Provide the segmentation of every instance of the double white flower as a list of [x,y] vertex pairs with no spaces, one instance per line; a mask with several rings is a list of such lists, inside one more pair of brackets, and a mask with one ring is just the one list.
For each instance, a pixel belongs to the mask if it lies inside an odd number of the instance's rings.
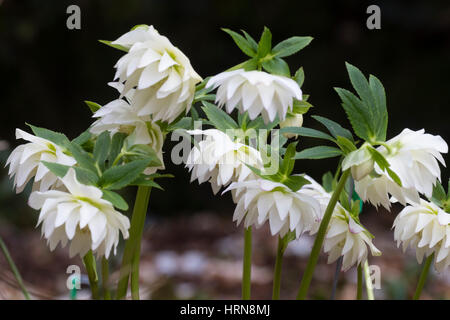
[[[436,181],[440,179],[440,170],[438,161],[445,166],[445,162],[441,153],[448,153],[448,144],[439,136],[425,134],[424,130],[413,131],[405,128],[399,135],[386,142],[387,147],[381,146],[377,148],[390,164],[390,169],[397,174],[403,186],[398,185],[394,180],[373,161],[369,152],[364,147],[348,155],[343,164],[344,171],[351,167],[352,173],[355,180],[355,190],[364,201],[368,201],[376,206],[380,204],[389,210],[390,206],[389,195],[391,195],[402,204],[419,202],[419,192],[430,198]],[[372,168],[375,172],[375,176],[371,177]]]
[[231,190],[236,190],[235,200],[237,204],[234,212],[233,219],[239,225],[243,220],[245,229],[253,225],[259,228],[268,220],[272,236],[278,233],[280,237],[284,237],[289,231],[295,232],[297,239],[304,232],[312,232],[317,229],[317,224],[320,219],[320,204],[316,199],[305,192],[303,188],[295,192],[290,189],[285,185],[280,183],[258,178],[259,179],[239,182],[233,182],[224,192]]
[[32,208],[41,210],[37,225],[42,224],[42,234],[47,240],[49,247],[53,251],[60,242],[63,248],[70,240],[70,256],[72,257],[78,254],[82,257],[90,250],[101,256],[108,258],[112,248],[116,254],[116,249],[119,242],[119,230],[124,238],[128,238],[128,230],[130,226],[129,219],[116,210],[110,202],[102,199],[102,191],[96,187],[84,185],[77,181],[74,169],[70,168],[65,177],[60,180],[68,191],[50,190],[44,192],[34,191],[29,198],[29,204]]
[[402,245],[404,252],[409,246],[415,249],[417,261],[421,263],[424,256],[428,256],[434,253],[435,265],[436,269],[441,272],[447,268],[450,264],[450,215],[433,203],[421,199],[419,204],[411,205],[404,208],[396,218],[393,225],[394,229],[394,238],[397,242],[397,246]]
[[[323,246],[324,252],[328,254],[328,263],[332,263],[343,255],[342,271],[346,271],[354,265],[358,265],[367,260],[369,250],[374,257],[382,254],[373,244],[371,237],[367,230],[363,228],[338,201],[334,210],[328,227]],[[324,188],[310,177],[305,176],[311,183],[303,187],[304,191],[319,201],[321,208],[320,218],[322,218],[329,202],[331,198],[331,194],[327,193]],[[314,234],[318,230],[320,223],[320,219],[315,228]]]
[[207,87],[218,88],[216,98],[219,107],[226,106],[226,112],[231,113],[235,107],[242,113],[248,111],[249,117],[253,121],[260,113],[266,123],[274,121],[277,114],[281,121],[285,119],[288,110],[292,111],[294,99],[302,100],[302,91],[295,81],[287,77],[274,75],[261,71],[246,71],[242,69],[231,71],[227,71],[219,74],[211,78],[207,83]]
[[74,165],[76,162],[74,158],[64,153],[62,148],[50,141],[30,134],[20,129],[16,129],[16,138],[28,141],[30,143],[23,144],[14,149],[7,160],[6,165],[9,165],[9,173],[10,178],[14,177],[14,185],[18,193],[22,191],[30,180],[34,177],[33,190],[37,190],[44,191],[49,189],[58,183],[58,178],[40,161],[55,162],[59,164],[70,166]]
[[252,171],[247,166],[247,164],[254,167],[262,168],[263,162],[259,151],[252,147],[238,142],[234,142],[226,133],[216,129],[209,129],[207,130],[192,130],[187,132],[192,135],[205,135],[206,138],[193,147],[186,161],[186,166],[192,172],[191,177],[191,182],[197,179],[200,184],[206,181],[210,182],[214,193],[216,194],[222,186],[226,186],[233,181],[243,181],[253,175]]
[[165,37],[160,35],[152,26],[140,26],[123,35],[112,43],[129,49],[128,53],[121,57],[114,67],[118,69],[114,78],[125,84],[121,93],[125,95],[136,86],[135,101],[139,116],[150,115],[154,121],[160,120],[170,122],[174,121],[179,115],[190,109],[195,93],[195,85],[202,80],[192,67],[188,58]]

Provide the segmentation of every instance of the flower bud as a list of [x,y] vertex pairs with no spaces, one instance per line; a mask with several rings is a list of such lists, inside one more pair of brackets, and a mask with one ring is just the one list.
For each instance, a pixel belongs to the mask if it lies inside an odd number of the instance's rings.
[[[291,127],[301,127],[303,123],[303,115],[301,114],[295,114],[291,115],[288,115],[286,119],[280,123],[280,128]],[[284,136],[289,139],[290,138],[296,138],[299,136],[298,135],[290,133],[283,133]]]

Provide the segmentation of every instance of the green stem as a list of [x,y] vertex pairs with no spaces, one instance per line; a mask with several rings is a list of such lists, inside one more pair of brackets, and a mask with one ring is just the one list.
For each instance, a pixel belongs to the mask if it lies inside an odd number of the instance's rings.
[[344,189],[346,181],[350,174],[350,170],[348,169],[344,171],[332,196],[328,204],[321,222],[307,265],[306,269],[303,275],[299,290],[297,296],[297,300],[303,300],[306,298],[310,283],[311,282],[315,267],[317,263],[322,246],[332,214],[342,191]]
[[363,267],[365,284],[366,284],[367,298],[369,300],[374,300],[374,296],[373,289],[372,280],[370,276],[370,273],[368,261],[367,259],[364,263]]
[[281,279],[282,264],[283,256],[285,249],[285,240],[280,237],[279,236],[278,242],[277,253],[275,265],[274,270],[273,284],[273,288],[272,299],[275,300],[279,300],[280,297]]
[[358,265],[357,270],[357,292],[356,299],[358,300],[362,300],[362,291],[363,273],[361,265]]
[[0,238],[0,246],[7,261],[9,265],[24,296],[26,300],[30,300],[30,297],[28,292],[26,289],[21,276],[5,244],[1,237]]
[[104,256],[102,259],[102,289],[104,297],[104,300],[111,300],[111,293],[109,287],[109,262]]
[[244,247],[243,268],[242,291],[242,300],[250,300],[251,294],[251,270],[252,248],[252,227],[248,227],[245,231],[244,240]]
[[139,290],[138,279],[139,267],[136,263],[135,255],[140,255],[139,251],[148,204],[150,195],[151,187],[139,186],[137,193],[132,217],[131,219],[130,234],[129,238],[126,242],[120,270],[120,277],[117,292],[117,299],[123,299],[126,295],[130,273],[133,273],[132,280],[133,298],[138,296],[138,288]]
[[423,288],[427,278],[431,264],[432,264],[434,253],[427,257],[423,267],[419,280],[415,293],[413,297],[413,300],[417,300],[419,299]]
[[89,250],[89,252],[83,257],[83,261],[87,271],[93,299],[98,301],[99,297],[98,282],[98,277],[96,269],[96,263],[95,259],[91,250]]

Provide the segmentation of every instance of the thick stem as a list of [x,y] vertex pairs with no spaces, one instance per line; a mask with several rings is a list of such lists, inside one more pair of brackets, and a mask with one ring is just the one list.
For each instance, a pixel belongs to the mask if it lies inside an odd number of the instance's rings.
[[359,264],[357,268],[357,290],[356,299],[358,300],[362,300],[362,291],[363,273],[361,265]]
[[104,299],[105,300],[111,300],[111,293],[109,287],[109,262],[104,256],[102,259],[102,288]]
[[24,285],[23,280],[13,260],[6,245],[0,236],[0,246],[7,261],[22,292],[26,300],[30,300],[30,298],[29,294]]
[[374,300],[374,296],[372,280],[370,276],[370,273],[368,261],[367,259],[364,263],[363,267],[364,275],[364,279],[366,287],[367,295],[367,299],[370,300]]
[[132,289],[134,288],[133,298],[136,297],[136,293],[139,289],[138,279],[139,267],[138,262],[140,261],[134,257],[140,254],[140,245],[150,195],[151,187],[139,186],[137,193],[131,221],[130,232],[129,238],[126,242],[120,270],[120,277],[117,292],[117,299],[123,299],[126,295],[130,273],[133,273],[132,280]]
[[251,270],[252,248],[252,227],[248,227],[245,231],[244,238],[244,249],[243,266],[242,289],[242,300],[250,300],[251,294]]
[[95,259],[91,250],[89,250],[89,252],[83,257],[83,261],[88,274],[89,281],[92,294],[92,298],[95,300],[99,300],[98,278],[97,272],[96,269],[96,263]]
[[350,170],[348,169],[344,171],[332,196],[330,200],[326,209],[317,234],[307,265],[306,269],[303,275],[298,294],[296,299],[302,300],[306,298],[310,283],[311,282],[315,267],[317,263],[326,233],[331,217],[337,202],[343,189],[344,189],[346,181],[350,174]]
[[413,300],[417,300],[419,299],[423,288],[427,278],[429,271],[431,265],[433,260],[434,254],[434,253],[427,257],[423,267],[415,293],[413,297]]
[[275,300],[279,300],[280,297],[281,279],[282,264],[283,256],[285,248],[285,240],[279,236],[278,243],[276,261],[275,263],[273,281],[273,286],[272,299]]

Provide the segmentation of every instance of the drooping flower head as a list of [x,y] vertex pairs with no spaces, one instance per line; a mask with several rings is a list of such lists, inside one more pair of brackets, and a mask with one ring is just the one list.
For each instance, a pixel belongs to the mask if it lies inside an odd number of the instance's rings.
[[53,186],[58,183],[58,179],[41,161],[52,162],[64,165],[71,166],[76,163],[74,158],[64,153],[61,147],[50,141],[30,134],[20,129],[16,129],[16,138],[25,140],[30,142],[18,146],[11,153],[7,160],[6,165],[9,165],[9,173],[10,178],[14,177],[14,185],[18,193],[22,191],[30,180],[34,177],[33,190],[37,190],[44,191],[49,189]]
[[81,184],[76,177],[74,169],[70,168],[65,176],[61,180],[67,191],[53,190],[42,192],[36,191],[32,193],[29,199],[29,204],[33,209],[41,210],[37,224],[42,224],[42,234],[47,240],[49,247],[53,251],[60,242],[63,248],[70,242],[69,254],[72,257],[78,254],[82,257],[90,250],[101,256],[108,258],[112,249],[116,254],[116,249],[119,242],[119,231],[124,238],[128,238],[129,220],[126,216],[115,210],[112,204],[102,198],[102,191],[96,187]]
[[[333,212],[327,231],[324,242],[324,252],[328,254],[328,263],[332,263],[343,255],[342,271],[346,271],[354,265],[358,265],[367,259],[369,249],[372,255],[376,256],[382,253],[373,245],[370,233],[338,202]],[[311,183],[304,186],[304,192],[315,198],[320,204],[321,209],[320,218],[315,227],[314,233],[318,231],[319,226],[332,195],[326,191],[322,186],[309,176],[305,176]]]
[[302,100],[302,92],[298,84],[293,80],[283,76],[273,75],[263,71],[246,71],[242,69],[223,72],[211,78],[207,83],[207,87],[218,88],[216,99],[219,107],[226,106],[226,112],[231,113],[235,107],[242,113],[248,111],[249,117],[253,121],[260,113],[266,123],[274,121],[277,114],[281,122],[285,118],[288,110],[292,111],[294,99]]
[[377,151],[383,155],[390,165],[389,169],[393,171],[399,178],[401,182],[401,186],[396,183],[393,178],[376,163],[372,159],[370,153],[366,149],[362,148],[350,154],[343,163],[343,170],[351,167],[353,176],[355,180],[355,190],[364,201],[368,201],[377,206],[381,204],[389,210],[390,206],[390,195],[403,204],[419,202],[419,192],[429,197],[431,196],[433,187],[438,179],[440,182],[440,170],[438,161],[445,166],[444,160],[441,153],[448,153],[447,143],[439,136],[425,134],[424,130],[414,131],[405,128],[399,135],[388,141],[382,146],[378,147]]
[[434,253],[435,268],[440,272],[444,271],[450,264],[450,214],[445,211],[433,203],[421,199],[419,204],[409,205],[402,210],[396,218],[393,225],[394,231],[394,238],[398,246],[402,245],[404,252],[409,246],[415,250],[418,263],[422,263],[424,256],[429,256]]
[[160,35],[152,26],[139,26],[111,43],[129,49],[128,53],[121,57],[115,66],[117,70],[114,78],[125,84],[121,92],[123,96],[136,87],[135,98],[135,105],[138,110],[138,116],[151,115],[154,121],[161,120],[169,123],[176,119],[179,115],[189,110],[191,106],[195,92],[195,85],[202,80],[192,67],[188,58],[165,37]]
[[226,186],[233,181],[243,181],[253,175],[252,171],[247,165],[260,168],[264,165],[259,151],[252,147],[238,142],[234,142],[226,133],[216,129],[209,129],[207,130],[192,130],[187,132],[192,135],[199,135],[204,134],[206,138],[193,147],[186,161],[186,165],[192,173],[191,176],[191,182],[197,179],[199,183],[210,181],[214,193],[217,193],[222,186]]
[[316,225],[320,218],[320,204],[316,199],[304,192],[302,188],[295,192],[290,189],[284,184],[260,178],[257,179],[239,182],[233,182],[224,192],[231,190],[237,190],[235,198],[236,206],[233,217],[233,221],[236,221],[238,225],[243,221],[246,228],[253,226],[260,227],[268,220],[272,235],[279,234],[282,238],[290,231],[295,232],[297,239],[304,232],[310,232],[316,229]]

